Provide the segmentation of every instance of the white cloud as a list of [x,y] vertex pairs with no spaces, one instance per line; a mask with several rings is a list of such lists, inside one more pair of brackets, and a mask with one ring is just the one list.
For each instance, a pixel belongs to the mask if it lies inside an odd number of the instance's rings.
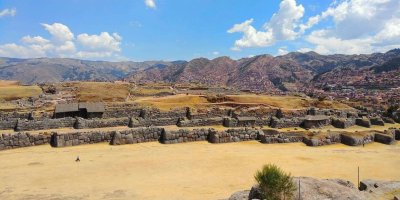
[[156,5],[155,0],[145,0],[145,2],[144,0],[145,4],[148,8],[155,9],[156,7]]
[[43,23],[42,26],[51,34],[53,38],[56,42],[60,42],[62,43],[66,41],[70,41],[74,39],[74,35],[68,27],[60,23],[53,23],[52,25],[46,24]]
[[351,54],[369,53],[376,52],[381,52],[400,47],[400,1],[396,0],[344,0],[332,5],[325,11],[320,14],[309,19],[306,25],[301,26],[302,31],[309,28],[321,21],[328,18],[332,19],[334,26],[312,31],[305,39],[315,46],[314,50],[319,53],[326,54],[338,53]]
[[37,44],[42,45],[51,43],[50,42],[50,41],[40,36],[38,36],[32,37],[28,35],[29,36],[25,36],[21,39],[23,43],[30,44]]
[[280,7],[277,13],[273,14],[269,22],[265,23],[262,30],[259,31],[251,25],[254,20],[250,19],[240,24],[235,24],[232,28],[228,30],[228,33],[233,33],[240,32],[244,34],[241,39],[235,41],[234,47],[231,49],[236,50],[240,50],[241,48],[258,47],[264,47],[273,45],[276,42],[282,40],[293,40],[301,33],[297,29],[299,28],[297,24],[299,20],[303,17],[304,13],[304,7],[301,5],[297,5],[295,0],[281,0]]
[[212,52],[213,56],[214,54],[215,56],[221,54],[219,53],[221,52],[216,51]]
[[36,57],[61,57],[92,58],[90,59],[99,58],[122,58],[118,53],[121,52],[120,44],[121,46],[122,37],[116,33],[110,34],[107,32],[103,32],[98,35],[89,35],[85,33],[79,34],[76,40],[71,30],[65,25],[59,23],[55,23],[51,25],[47,24],[42,24],[45,29],[50,33],[52,39],[47,39],[40,36],[33,36],[28,35],[21,38],[21,44],[10,43],[0,45],[0,56],[7,57],[29,58]]
[[286,47],[282,47],[278,49],[278,51],[277,55],[285,55],[289,53],[289,52]]
[[14,9],[10,9],[6,8],[8,9],[4,9],[0,11],[0,18],[7,16],[15,16],[16,14],[16,9],[12,8]]

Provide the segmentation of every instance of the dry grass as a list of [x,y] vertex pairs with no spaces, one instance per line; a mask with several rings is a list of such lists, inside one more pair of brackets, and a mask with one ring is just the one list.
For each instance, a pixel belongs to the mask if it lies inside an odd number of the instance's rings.
[[5,80],[0,80],[0,87],[9,86],[15,86],[20,84],[19,81]]
[[29,86],[11,85],[7,85],[9,86],[3,85],[5,86],[0,87],[0,99],[9,100],[15,100],[23,98],[32,97],[38,97],[42,92],[41,88],[37,86]]
[[158,97],[141,98],[135,101],[136,102],[143,105],[148,106],[150,106],[158,108],[161,110],[170,110],[175,108],[184,107],[198,108],[204,106],[208,105],[208,101],[203,97],[195,95],[175,95],[173,96],[162,97],[156,98]]
[[248,103],[261,104],[278,108],[287,109],[299,109],[311,107],[323,108],[344,109],[350,109],[352,108],[344,104],[338,102],[328,101],[319,101],[315,99],[308,99],[299,97],[291,96],[278,96],[256,95],[229,95],[229,99],[236,103]]
[[173,90],[167,87],[165,88],[154,88],[142,87],[140,88],[139,88],[132,90],[132,94],[134,95],[138,95],[149,96],[156,95],[162,93],[172,93],[173,91]]
[[79,101],[86,102],[94,102],[103,101],[107,102],[116,101],[125,101],[127,98],[129,94],[130,86],[129,84],[117,84],[105,82],[76,82],[72,84],[77,88],[76,94]]
[[[0,159],[7,162],[0,162],[0,199],[146,199],[186,199],[190,200],[205,199],[226,199],[234,192],[250,188],[254,183],[254,173],[265,164],[272,163],[277,165],[294,176],[307,176],[319,178],[340,178],[357,183],[357,165],[361,171],[361,179],[399,180],[400,172],[397,167],[400,162],[400,144],[392,145],[385,145],[376,143],[368,144],[364,147],[351,147],[340,144],[314,148],[308,147],[301,143],[285,144],[264,144],[254,141],[247,142],[220,144],[212,144],[205,142],[199,142],[165,145],[155,142],[130,145],[112,146],[108,144],[94,144],[63,148],[53,148],[47,145],[12,150],[0,151]],[[81,162],[74,161],[79,154]]]
[[162,110],[169,110],[176,107],[195,107],[193,108],[205,107],[214,105],[227,106],[235,106],[239,105],[252,106],[260,106],[260,105],[290,110],[295,109],[302,109],[312,107],[324,108],[345,109],[352,109],[352,108],[344,104],[338,102],[328,101],[320,101],[313,99],[308,99],[292,96],[277,96],[255,95],[228,95],[227,98],[229,100],[221,103],[209,103],[205,97],[197,95],[186,95],[183,94],[171,96],[158,98],[142,98],[137,100],[136,102],[149,106],[153,106],[158,108]]

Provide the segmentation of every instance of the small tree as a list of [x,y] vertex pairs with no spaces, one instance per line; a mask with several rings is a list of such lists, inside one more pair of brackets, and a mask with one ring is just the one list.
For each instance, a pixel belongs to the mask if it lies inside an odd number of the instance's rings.
[[255,175],[255,178],[259,185],[262,197],[267,200],[282,200],[291,199],[295,190],[296,190],[296,186],[293,182],[293,178],[291,177],[290,173],[286,173],[274,164],[269,164],[264,166],[261,170],[257,171]]

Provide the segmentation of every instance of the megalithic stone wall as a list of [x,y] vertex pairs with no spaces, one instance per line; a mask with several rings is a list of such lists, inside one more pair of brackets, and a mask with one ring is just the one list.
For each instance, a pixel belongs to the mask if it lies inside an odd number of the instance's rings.
[[75,123],[76,119],[74,118],[69,117],[65,118],[55,119],[33,120],[23,120],[19,119],[16,124],[15,129],[17,131],[39,130],[56,129],[60,128],[73,127]]
[[219,131],[211,130],[210,128],[208,140],[211,143],[221,143],[238,142],[243,141],[256,140],[258,139],[260,134],[263,134],[262,130],[253,129],[247,128],[243,128],[245,129],[230,129],[223,131]]
[[262,130],[263,132],[263,134],[259,134],[259,139],[261,143],[269,144],[276,143],[289,143],[302,142],[305,134],[304,132],[281,132],[271,129],[265,129],[267,130]]
[[175,131],[163,130],[161,134],[160,142],[164,144],[170,144],[188,142],[202,141],[206,141],[208,137],[210,130],[214,131],[214,129],[195,129],[191,130],[182,129]]
[[120,131],[115,131],[111,141],[110,144],[113,145],[117,145],[130,144],[146,142],[159,141],[161,134],[164,129],[162,128],[154,127],[151,127],[147,128],[143,128],[131,129]]
[[356,135],[355,134],[343,133],[341,135],[341,143],[351,146],[357,146],[370,143],[374,141],[375,132],[363,132]]
[[188,127],[205,126],[222,125],[223,123],[223,118],[221,117],[217,117],[213,118],[197,119],[187,120],[189,119],[182,119],[178,121],[177,126],[182,127]]
[[76,146],[76,145],[89,144],[104,142],[110,142],[113,137],[114,133],[114,131],[97,131],[93,130],[95,131],[80,132],[64,133],[53,132],[51,136],[51,143],[50,141],[51,146],[55,147]]
[[308,146],[321,146],[339,143],[341,142],[341,133],[343,132],[339,132],[335,131],[336,132],[329,132],[325,134],[321,135],[320,134],[312,135],[308,135],[304,137],[303,142]]
[[74,128],[79,129],[98,128],[111,127],[124,126],[128,126],[129,120],[129,118],[125,117],[123,118],[119,118],[99,119],[89,119],[77,118],[77,120],[75,124],[74,123]]
[[26,133],[20,132],[22,133],[5,134],[1,134],[0,137],[0,150],[10,149],[26,147],[39,145],[48,144],[50,141],[51,135],[46,133],[32,134]]

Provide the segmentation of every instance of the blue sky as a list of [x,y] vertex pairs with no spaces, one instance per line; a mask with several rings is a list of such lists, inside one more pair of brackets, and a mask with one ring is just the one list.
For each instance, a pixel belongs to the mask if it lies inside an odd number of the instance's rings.
[[198,57],[214,58],[220,56],[229,56],[236,59],[259,54],[281,55],[291,51],[315,51],[322,54],[331,54],[335,53],[352,54],[378,52],[383,52],[400,46],[400,0],[344,0],[340,1],[320,0],[182,0],[42,0],[0,0],[0,56],[11,57],[67,57],[97,60],[187,60]]

